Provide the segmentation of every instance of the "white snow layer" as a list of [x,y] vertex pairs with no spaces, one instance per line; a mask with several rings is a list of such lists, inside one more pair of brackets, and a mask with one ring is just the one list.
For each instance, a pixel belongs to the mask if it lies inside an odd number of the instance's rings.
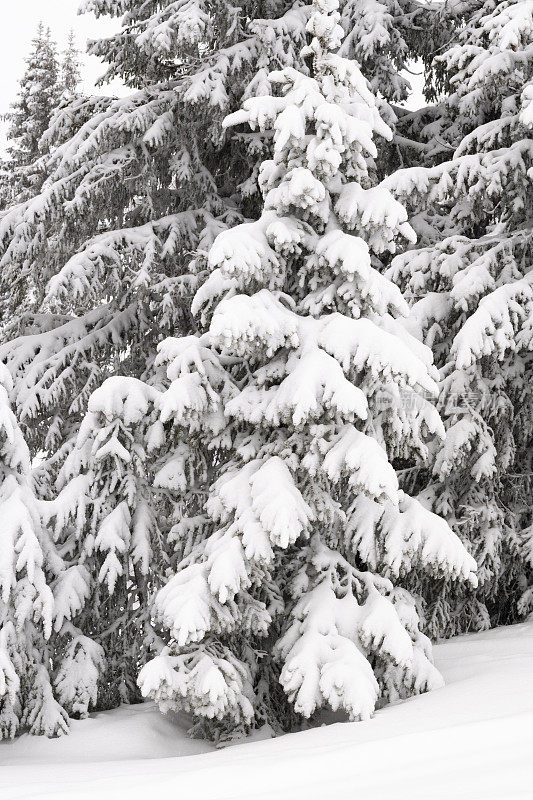
[[88,719],[73,723],[70,736],[54,740],[25,735],[14,742],[0,743],[0,800],[145,800],[149,798],[175,798],[179,800],[321,800],[352,798],[356,800],[514,800],[533,797],[533,762],[530,743],[533,726],[533,621],[480,634],[457,637],[434,647],[436,665],[445,677],[446,687],[381,710],[368,722],[340,723],[271,740],[255,741],[211,753],[211,744],[186,739],[186,723],[174,717],[163,717],[151,703],[95,714]]

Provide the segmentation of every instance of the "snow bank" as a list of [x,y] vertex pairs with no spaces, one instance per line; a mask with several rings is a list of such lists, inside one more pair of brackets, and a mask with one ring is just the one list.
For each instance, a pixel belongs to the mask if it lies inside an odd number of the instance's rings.
[[512,800],[531,797],[533,782],[530,735],[533,728],[533,622],[474,635],[458,637],[435,647],[436,664],[447,680],[445,688],[384,709],[368,722],[337,724],[268,741],[256,741],[213,753],[208,744],[185,739],[186,720],[161,717],[151,703],[94,715],[89,720],[74,723],[71,735],[55,741],[25,736],[13,743],[0,743],[0,800],[95,800],[134,800],[171,797],[181,800],[321,800],[328,798],[356,798],[360,800],[463,800]]
[[[214,746],[206,741],[191,740],[185,733],[192,723],[182,716],[179,720],[175,714],[162,715],[153,702],[140,705],[124,706],[116,710],[90,714],[89,718],[79,721],[72,721],[69,735],[56,739],[25,735],[12,742],[6,740],[0,741],[0,798],[12,796],[4,793],[3,774],[8,766],[19,768],[37,764],[63,765],[81,762],[94,764],[101,762],[138,761],[144,759],[161,759],[193,755],[214,750]],[[21,796],[34,797],[40,796],[28,794]]]

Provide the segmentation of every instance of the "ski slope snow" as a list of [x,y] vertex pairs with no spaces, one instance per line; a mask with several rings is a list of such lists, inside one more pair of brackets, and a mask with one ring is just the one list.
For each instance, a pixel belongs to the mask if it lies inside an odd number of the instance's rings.
[[339,723],[274,739],[254,741],[213,752],[211,744],[186,739],[187,721],[161,716],[151,703],[93,715],[87,720],[73,723],[71,735],[55,741],[25,736],[14,742],[0,744],[0,799],[5,800],[145,800],[164,798],[183,800],[323,800],[334,798],[362,800],[508,800],[533,797],[533,621],[518,625],[453,639],[435,646],[435,660],[447,683],[444,688],[380,710],[371,721],[360,723]]

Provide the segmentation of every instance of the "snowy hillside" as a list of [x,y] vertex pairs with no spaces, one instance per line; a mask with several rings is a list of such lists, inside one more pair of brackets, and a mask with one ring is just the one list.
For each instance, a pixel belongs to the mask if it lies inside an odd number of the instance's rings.
[[258,741],[212,753],[208,744],[186,740],[183,723],[160,716],[151,703],[93,715],[89,720],[73,724],[71,736],[56,740],[25,736],[13,743],[0,743],[0,800],[44,800],[60,798],[75,800],[135,800],[143,798],[175,798],[179,800],[314,800],[355,797],[359,800],[463,800],[512,800],[532,797],[533,773],[530,736],[533,729],[533,622],[457,638],[436,646],[435,659],[447,682],[445,688],[380,711],[370,722],[340,724],[267,741]]

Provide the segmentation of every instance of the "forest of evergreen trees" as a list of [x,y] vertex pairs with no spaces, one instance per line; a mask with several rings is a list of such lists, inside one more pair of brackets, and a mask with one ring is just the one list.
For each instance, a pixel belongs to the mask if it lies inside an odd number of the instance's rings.
[[[0,174],[0,739],[29,732],[53,737],[68,730],[70,719],[152,697],[162,710],[184,710],[194,716],[193,734],[221,742],[268,723],[274,732],[296,730],[326,707],[363,720],[384,704],[441,686],[430,643],[440,638],[517,622],[533,612],[533,58],[533,3],[522,0],[380,0],[246,1],[236,6],[225,0],[84,0],[85,13],[117,17],[117,33],[88,47],[108,65],[101,82],[120,77],[128,91],[121,99],[82,92],[79,56],[73,36],[61,55],[44,23],[36,33],[8,119],[8,143]],[[407,110],[412,66],[424,70],[426,106]]]

